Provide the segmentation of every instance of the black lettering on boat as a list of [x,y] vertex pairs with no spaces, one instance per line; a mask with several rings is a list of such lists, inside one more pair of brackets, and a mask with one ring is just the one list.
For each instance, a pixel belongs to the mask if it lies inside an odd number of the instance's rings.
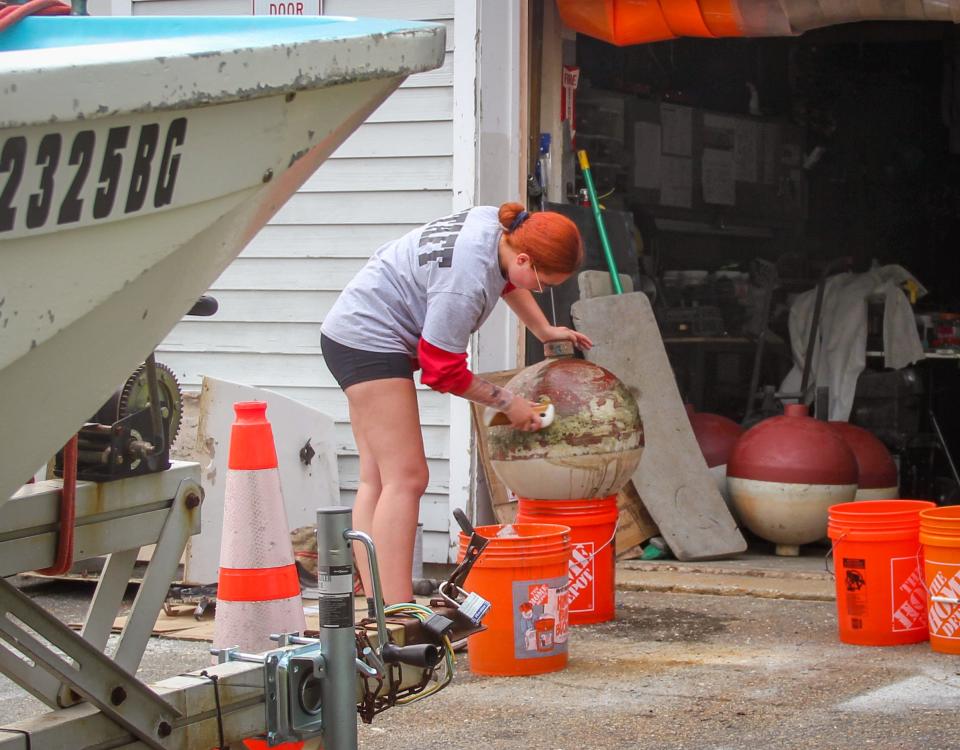
[[73,223],[80,219],[83,204],[83,200],[79,197],[89,172],[95,145],[95,135],[93,130],[82,130],[75,137],[71,149],[69,164],[78,167],[74,178],[60,207],[57,223],[62,224]]
[[16,216],[16,209],[13,205],[13,200],[22,178],[26,156],[26,139],[21,135],[7,139],[0,155],[0,174],[9,174],[8,178],[0,197],[0,231],[7,231],[12,230]]
[[121,150],[126,147],[130,130],[129,126],[113,127],[108,132],[104,154],[101,165],[99,181],[99,186],[96,192],[92,216],[96,219],[107,217],[112,212],[123,165],[123,156]]
[[54,185],[54,179],[60,156],[62,143],[62,139],[59,133],[49,133],[43,137],[39,145],[36,162],[37,166],[43,166],[39,182],[39,192],[29,195],[26,219],[26,228],[36,228],[44,225],[48,218],[53,199]]
[[171,122],[166,135],[163,153],[157,179],[154,198],[154,207],[159,208],[171,203],[180,161],[180,151],[174,152],[174,146],[182,146],[185,141],[187,122],[186,117],[180,117]]
[[57,132],[49,132],[35,139],[19,135],[0,140],[0,234],[19,228],[29,230],[39,229],[54,221],[59,225],[107,218],[121,210],[127,214],[138,212],[149,206],[161,208],[172,204],[186,140],[187,117],[177,117],[167,124],[147,123],[135,130],[136,126],[120,125],[99,131],[85,129],[72,136]]
[[153,123],[145,125],[141,128],[139,140],[136,148],[125,208],[125,213],[131,213],[141,209],[145,201],[149,184],[152,160],[156,151],[159,138],[159,125]]

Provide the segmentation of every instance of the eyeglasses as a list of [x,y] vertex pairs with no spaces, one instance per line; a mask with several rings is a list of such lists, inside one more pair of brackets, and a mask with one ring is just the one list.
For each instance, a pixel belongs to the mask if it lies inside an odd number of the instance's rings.
[[538,287],[537,293],[543,293],[543,287],[541,283],[540,278],[536,269],[535,265],[531,264],[531,266],[535,274],[535,277],[537,281]]

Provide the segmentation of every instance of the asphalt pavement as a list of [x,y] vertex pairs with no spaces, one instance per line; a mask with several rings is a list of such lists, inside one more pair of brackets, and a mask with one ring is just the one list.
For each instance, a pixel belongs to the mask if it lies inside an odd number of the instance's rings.
[[[932,652],[927,643],[896,647],[858,647],[840,643],[823,554],[815,551],[807,560],[793,561],[760,557],[706,564],[620,562],[615,621],[571,630],[568,665],[560,671],[533,677],[483,677],[470,674],[468,653],[458,654],[456,679],[447,689],[423,701],[386,711],[359,729],[362,750],[394,750],[405,747],[572,750],[626,748],[721,750],[753,749],[890,750],[960,748],[960,657]],[[207,665],[206,644],[153,638],[144,659],[141,676],[150,681]],[[88,584],[39,583],[27,589],[68,620],[83,612],[83,598],[93,591]],[[41,706],[9,683],[0,680],[0,724],[35,714]]]

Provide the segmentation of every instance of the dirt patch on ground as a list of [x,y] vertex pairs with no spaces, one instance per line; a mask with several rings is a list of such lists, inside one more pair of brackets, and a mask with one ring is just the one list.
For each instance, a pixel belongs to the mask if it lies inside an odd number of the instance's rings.
[[728,630],[730,619],[724,617],[691,610],[673,607],[663,607],[656,609],[626,605],[620,605],[616,611],[616,619],[610,622],[587,626],[580,626],[585,632],[598,637],[617,637],[658,642],[700,642]]

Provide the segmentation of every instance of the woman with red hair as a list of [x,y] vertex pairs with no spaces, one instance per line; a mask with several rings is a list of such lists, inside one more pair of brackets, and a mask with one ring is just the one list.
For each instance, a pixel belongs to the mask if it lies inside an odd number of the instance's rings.
[[[345,392],[360,461],[360,478],[353,511],[353,527],[371,535],[377,547],[385,602],[389,604],[412,600],[412,561],[420,499],[427,487],[428,479],[413,373],[420,368],[422,383],[438,391],[453,394],[506,413],[515,429],[533,432],[541,426],[535,405],[475,375],[466,367],[469,338],[489,316],[500,296],[540,341],[566,339],[583,349],[591,347],[589,338],[569,328],[552,326],[530,294],[563,282],[582,264],[583,244],[574,222],[556,212],[528,213],[520,203],[505,203],[499,207],[481,206],[433,221],[379,248],[341,294],[322,324],[321,345],[326,365]],[[354,547],[366,595],[372,594],[365,550]]]

